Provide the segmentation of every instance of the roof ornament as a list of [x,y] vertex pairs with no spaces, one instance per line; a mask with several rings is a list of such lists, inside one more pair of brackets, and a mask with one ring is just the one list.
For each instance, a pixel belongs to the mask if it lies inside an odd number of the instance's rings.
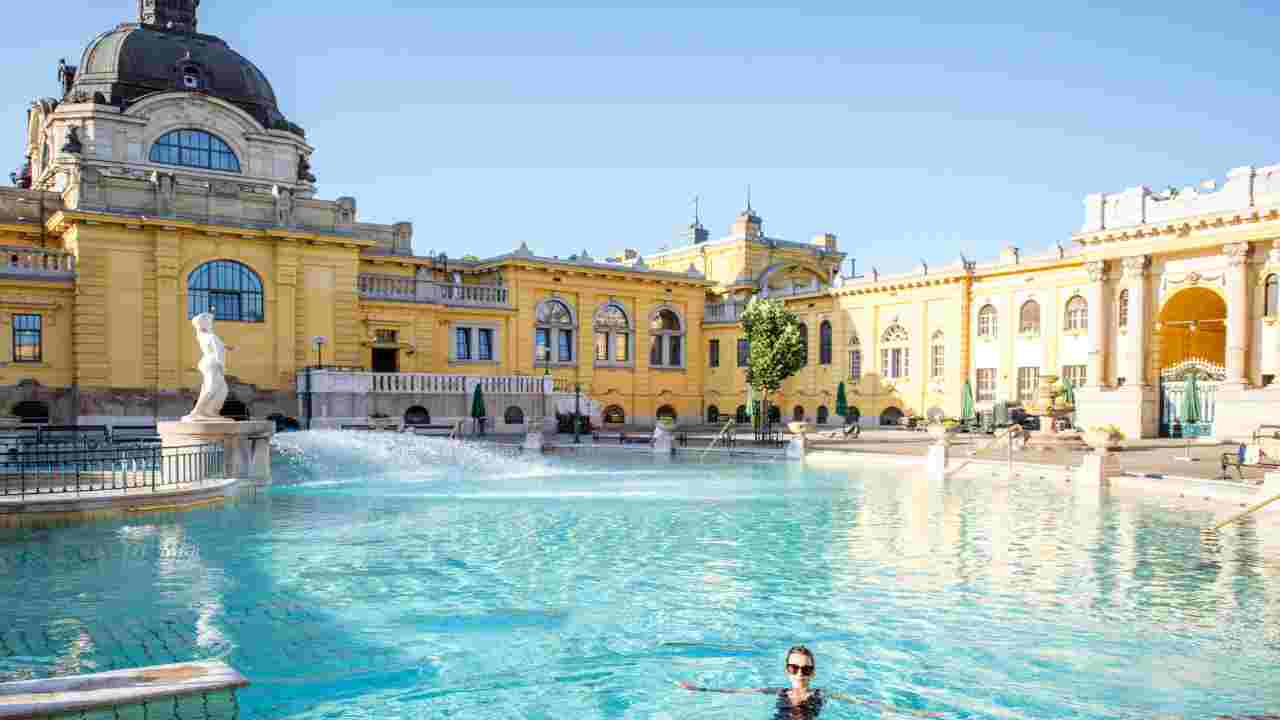
[[929,267],[925,259],[921,258],[921,262],[923,269],[923,274],[928,276],[929,271]]
[[166,29],[171,31],[192,33],[196,32],[198,23],[197,12],[200,0],[139,0],[139,15],[141,23]]
[[747,197],[746,195],[747,205],[747,211],[749,215],[753,212],[751,202],[751,187],[748,183],[746,189]]
[[694,211],[695,209],[694,226],[700,225],[699,201],[699,197],[696,193],[693,197]]
[[511,254],[516,257],[533,257],[533,254],[526,242],[522,241],[519,247]]

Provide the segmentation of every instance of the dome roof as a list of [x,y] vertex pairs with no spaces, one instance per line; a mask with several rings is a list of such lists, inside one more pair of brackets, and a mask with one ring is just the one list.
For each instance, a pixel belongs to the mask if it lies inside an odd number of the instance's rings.
[[247,112],[268,128],[291,129],[278,109],[275,93],[264,74],[253,64],[216,36],[162,28],[154,25],[132,23],[121,25],[96,37],[85,50],[68,96],[83,95],[85,100],[100,92],[107,102],[124,107],[142,97],[155,92],[180,91],[200,92],[231,102]]

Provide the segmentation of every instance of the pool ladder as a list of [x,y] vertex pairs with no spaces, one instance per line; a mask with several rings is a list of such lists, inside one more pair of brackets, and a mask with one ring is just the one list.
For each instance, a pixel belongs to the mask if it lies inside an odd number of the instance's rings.
[[722,429],[715,437],[711,443],[704,450],[700,458],[700,462],[704,461],[706,456],[710,451],[726,434],[735,424],[736,420],[729,420]]

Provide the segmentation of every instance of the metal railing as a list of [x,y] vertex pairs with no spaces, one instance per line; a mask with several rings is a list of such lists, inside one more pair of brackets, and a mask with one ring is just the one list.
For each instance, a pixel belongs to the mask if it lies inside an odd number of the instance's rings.
[[124,492],[142,490],[154,491],[178,485],[195,484],[225,478],[225,452],[221,443],[204,443],[164,448],[148,439],[93,448],[82,442],[54,443],[35,445],[12,445],[0,454],[0,496],[20,496],[112,491]]
[[362,273],[358,279],[359,294],[363,298],[477,307],[490,307],[509,308],[509,289],[502,286],[457,284],[423,280],[409,276]]

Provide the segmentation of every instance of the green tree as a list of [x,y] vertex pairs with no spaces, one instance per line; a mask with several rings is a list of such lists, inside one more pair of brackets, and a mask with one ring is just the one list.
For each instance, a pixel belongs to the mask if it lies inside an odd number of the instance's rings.
[[800,370],[804,361],[804,348],[801,339],[798,318],[787,310],[781,301],[757,298],[753,298],[741,318],[749,347],[746,378],[749,385],[762,390],[764,417],[768,417],[768,393],[778,391],[786,379]]
[[848,407],[844,382],[842,380],[838,385],[835,403],[835,413],[843,418],[848,415]]

